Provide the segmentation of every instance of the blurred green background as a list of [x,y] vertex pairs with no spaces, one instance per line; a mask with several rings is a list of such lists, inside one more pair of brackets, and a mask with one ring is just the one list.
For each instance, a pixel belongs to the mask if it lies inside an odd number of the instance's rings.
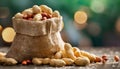
[[[120,46],[120,0],[0,0],[0,25],[2,25],[5,29],[5,27],[12,26],[12,22],[11,20],[12,16],[13,16],[18,12],[20,12],[27,8],[29,8],[36,4],[36,5],[40,5],[44,4],[50,7],[54,10],[58,10],[63,17],[64,23],[65,25],[63,30],[61,33],[64,40],[64,41],[72,43],[75,46],[111,46]],[[88,14],[88,19],[86,23],[81,25],[74,22],[74,13],[79,10],[86,12],[87,16]]]

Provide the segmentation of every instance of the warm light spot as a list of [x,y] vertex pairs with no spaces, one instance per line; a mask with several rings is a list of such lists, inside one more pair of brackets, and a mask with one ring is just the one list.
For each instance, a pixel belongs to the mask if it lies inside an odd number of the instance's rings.
[[92,35],[93,36],[97,36],[101,33],[101,29],[98,23],[90,23],[87,28],[88,33]]
[[117,32],[120,32],[120,18],[118,18],[118,19],[115,26]]
[[5,28],[2,32],[2,37],[4,41],[10,43],[8,42],[12,42],[14,38],[16,33],[15,32],[13,28],[12,27],[9,27]]
[[86,23],[88,16],[87,18],[87,13],[83,11],[77,11],[74,15],[74,19],[76,23],[81,24],[82,24]]
[[105,6],[103,2],[99,0],[93,0],[93,2],[91,4],[91,10],[95,12],[96,13],[100,13],[104,12],[105,8]]
[[79,11],[83,11],[87,13],[87,17],[91,17],[92,13],[91,15],[91,9],[89,7],[85,6],[80,6]]
[[8,17],[10,12],[8,7],[0,7],[0,13],[1,11],[0,16],[0,18],[7,18]]

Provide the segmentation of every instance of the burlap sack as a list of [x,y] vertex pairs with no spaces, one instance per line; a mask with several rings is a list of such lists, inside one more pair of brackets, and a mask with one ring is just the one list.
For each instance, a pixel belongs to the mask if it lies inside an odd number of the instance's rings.
[[11,47],[6,56],[7,57],[13,58],[20,62],[27,59],[31,59],[35,57],[50,57],[54,56],[55,53],[60,50],[64,48],[64,43],[61,37],[60,32],[62,29],[62,18],[53,18],[41,21],[33,21],[21,19],[17,19],[13,18],[13,26],[16,32],[16,35],[13,42]]

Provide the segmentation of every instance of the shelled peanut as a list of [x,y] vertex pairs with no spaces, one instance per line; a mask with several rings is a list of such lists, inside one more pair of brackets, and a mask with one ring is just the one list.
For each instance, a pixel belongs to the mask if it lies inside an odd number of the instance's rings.
[[103,54],[105,55],[102,55],[102,59],[106,61],[108,60],[108,59],[107,55]]
[[30,60],[24,60],[24,62],[23,60],[21,64],[23,65],[27,65],[32,63],[32,61]]
[[101,62],[102,60],[102,58],[97,56],[96,57],[96,58],[94,62]]
[[40,21],[48,19],[55,17],[61,17],[59,12],[56,10],[54,11],[49,7],[45,5],[39,5],[41,6],[35,5],[31,8],[29,8],[25,10],[21,13],[20,12],[15,15],[15,18],[19,19],[23,19],[35,21]]
[[114,59],[117,63],[120,59],[118,55],[115,55],[114,58]]

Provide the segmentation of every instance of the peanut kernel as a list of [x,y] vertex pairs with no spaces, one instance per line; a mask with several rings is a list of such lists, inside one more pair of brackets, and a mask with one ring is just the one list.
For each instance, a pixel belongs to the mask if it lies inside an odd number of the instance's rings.
[[114,58],[114,59],[117,63],[119,60],[119,56],[115,55]]

